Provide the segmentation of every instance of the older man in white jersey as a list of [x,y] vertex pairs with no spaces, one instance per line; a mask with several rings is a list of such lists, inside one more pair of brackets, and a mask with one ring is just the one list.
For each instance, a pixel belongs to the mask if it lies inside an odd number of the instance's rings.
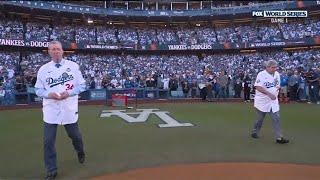
[[283,137],[281,128],[280,123],[280,116],[279,112],[280,108],[279,106],[278,97],[280,86],[280,76],[277,71],[277,62],[273,60],[270,60],[265,63],[266,69],[258,74],[254,85],[256,89],[256,92],[254,100],[254,107],[256,108],[257,116],[251,135],[252,138],[259,138],[258,134],[262,126],[264,118],[267,113],[271,116],[272,120],[272,124],[275,132],[276,138],[276,143],[285,144],[290,141]]
[[43,109],[44,131],[44,157],[47,174],[46,179],[54,179],[57,175],[57,160],[55,146],[55,142],[57,129],[57,125],[64,125],[66,131],[69,137],[71,138],[73,146],[77,153],[78,160],[80,163],[84,163],[85,159],[82,137],[77,123],[78,117],[78,94],[85,90],[85,80],[84,80],[78,65],[74,62],[63,59],[63,51],[61,43],[57,41],[53,41],[49,43],[48,52],[51,58],[51,61],[45,64],[39,69],[35,86],[37,95],[43,98]]

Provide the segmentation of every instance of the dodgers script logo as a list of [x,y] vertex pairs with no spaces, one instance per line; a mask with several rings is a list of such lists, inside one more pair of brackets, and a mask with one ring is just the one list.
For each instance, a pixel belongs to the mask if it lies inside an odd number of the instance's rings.
[[[142,111],[140,112],[129,112],[125,113],[125,110],[103,110],[100,116],[101,117],[111,117],[112,115],[117,116],[129,123],[133,123],[146,122],[149,117],[151,114],[155,114],[157,116],[163,121],[166,123],[157,125],[161,128],[176,127],[187,127],[194,126],[193,124],[189,123],[181,123],[169,116],[169,112],[165,111],[157,111],[160,109],[137,109],[137,111]],[[128,115],[138,115],[136,118]]]
[[66,81],[67,82],[72,80],[75,78],[70,74],[69,76],[69,74],[65,72],[58,78],[54,78],[50,77],[46,79],[47,84],[51,87],[50,88],[55,86],[60,85],[58,84],[64,85]]
[[277,79],[275,79],[274,82],[270,83],[272,82],[266,82],[263,84],[267,87],[265,88],[269,88],[276,87],[278,84],[279,86],[279,83]]

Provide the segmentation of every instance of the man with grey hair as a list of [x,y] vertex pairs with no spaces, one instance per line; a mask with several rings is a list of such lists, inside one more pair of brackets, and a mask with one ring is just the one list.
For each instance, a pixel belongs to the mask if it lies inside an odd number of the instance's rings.
[[66,131],[69,137],[71,138],[73,146],[76,151],[79,163],[83,164],[85,160],[85,156],[82,137],[78,125],[78,94],[85,90],[85,81],[79,69],[79,65],[74,62],[63,59],[63,51],[61,43],[58,41],[53,41],[49,43],[48,52],[51,58],[51,61],[42,66],[39,70],[35,86],[37,95],[43,98],[43,110],[44,132],[44,157],[47,174],[46,179],[54,179],[57,175],[57,157],[55,147],[56,134],[58,125],[64,125]]
[[251,135],[252,138],[259,138],[258,134],[262,126],[264,118],[267,113],[271,116],[272,120],[272,124],[275,131],[276,137],[276,143],[285,144],[290,141],[283,137],[281,128],[280,124],[280,120],[278,96],[280,87],[280,76],[277,71],[277,62],[273,60],[269,60],[265,63],[266,69],[258,73],[256,80],[254,85],[256,89],[256,94],[254,100],[254,107],[256,108],[257,116]]

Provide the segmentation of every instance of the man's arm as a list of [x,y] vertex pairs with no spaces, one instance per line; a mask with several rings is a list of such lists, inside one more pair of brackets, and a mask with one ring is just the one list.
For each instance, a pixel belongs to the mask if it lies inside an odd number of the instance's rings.
[[35,92],[37,96],[44,98],[49,98],[49,91],[45,89],[44,83],[43,82],[41,78],[40,78],[42,73],[40,72],[42,72],[42,68],[41,67],[37,74],[37,77],[35,85]]
[[82,83],[75,87],[74,89],[70,91],[69,96],[73,96],[77,95],[86,90],[86,84],[85,83],[86,82]]
[[50,99],[61,100],[61,95],[58,94],[53,92],[48,93],[50,92],[42,88],[35,88],[36,95],[43,98]]
[[255,86],[256,90],[257,90],[262,93],[266,95],[272,99],[273,100],[277,99],[276,98],[276,96],[269,92],[267,90],[260,86]]
[[43,98],[50,99],[60,100],[61,98],[62,97],[58,94],[53,92],[49,92],[45,87],[43,82],[40,77],[41,77],[41,71],[39,70],[37,77],[36,83],[35,85],[35,89],[36,95]]
[[311,82],[319,81],[319,76],[318,78],[311,80],[308,81]]
[[49,93],[46,89],[42,88],[35,88],[35,92],[37,96],[44,98],[50,98],[48,97]]

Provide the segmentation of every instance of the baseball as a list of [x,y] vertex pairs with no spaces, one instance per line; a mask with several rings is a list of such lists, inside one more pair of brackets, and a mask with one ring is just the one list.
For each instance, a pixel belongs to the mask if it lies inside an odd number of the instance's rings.
[[61,97],[61,94],[60,93],[56,93],[57,96],[60,97]]

